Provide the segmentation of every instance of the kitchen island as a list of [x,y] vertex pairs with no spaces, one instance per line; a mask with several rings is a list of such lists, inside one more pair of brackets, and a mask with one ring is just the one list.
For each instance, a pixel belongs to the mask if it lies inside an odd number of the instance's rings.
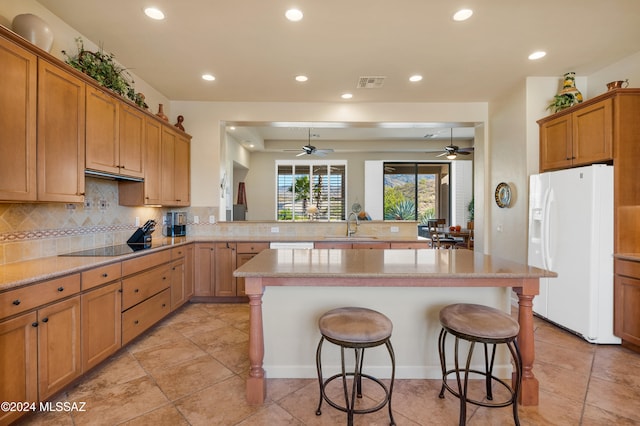
[[[345,288],[391,289],[399,294],[405,291],[422,291],[427,294],[431,290],[422,287],[449,288],[490,289],[511,287],[518,297],[520,331],[518,339],[523,358],[523,381],[520,402],[524,405],[538,405],[538,382],[533,372],[534,348],[532,301],[539,290],[539,277],[555,277],[555,273],[466,250],[446,250],[414,249],[401,250],[329,249],[313,249],[307,250],[282,249],[278,250],[265,250],[234,272],[235,277],[244,277],[250,308],[250,332],[249,351],[250,371],[247,380],[247,401],[251,404],[263,404],[266,396],[266,376],[263,366],[265,355],[265,336],[263,328],[263,296],[266,287],[320,288],[326,296],[336,292],[336,306],[342,305],[344,298],[338,293]],[[295,317],[285,319],[290,323],[309,320]],[[300,302],[293,297],[286,302],[290,305],[298,306]],[[299,315],[306,316],[306,306],[299,306]],[[302,336],[284,336],[294,341]],[[403,333],[396,325],[393,333]],[[332,290],[325,287],[340,287]],[[425,317],[416,321],[425,321]]]

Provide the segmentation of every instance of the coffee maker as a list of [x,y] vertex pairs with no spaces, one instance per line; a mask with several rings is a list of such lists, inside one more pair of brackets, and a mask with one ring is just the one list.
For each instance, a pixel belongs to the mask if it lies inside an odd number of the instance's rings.
[[167,237],[171,237],[186,236],[186,230],[187,216],[186,212],[168,212],[166,215],[166,221],[165,234]]

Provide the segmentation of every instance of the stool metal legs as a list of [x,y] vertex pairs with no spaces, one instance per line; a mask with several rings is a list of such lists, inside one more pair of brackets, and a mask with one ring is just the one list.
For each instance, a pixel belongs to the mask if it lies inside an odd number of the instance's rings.
[[[379,346],[377,344],[372,346],[360,347],[359,346],[353,347],[355,354],[355,363],[353,372],[346,372],[344,353],[345,349],[353,346],[343,346],[340,342],[331,342],[340,346],[341,350],[341,373],[332,376],[323,381],[321,359],[321,348],[326,337],[322,336],[318,345],[316,353],[316,362],[320,392],[319,403],[316,412],[318,416],[322,414],[321,409],[323,401],[325,401],[334,408],[347,413],[347,425],[352,426],[354,421],[354,414],[363,414],[375,412],[388,405],[388,409],[391,426],[395,425],[391,407],[391,400],[395,376],[395,355],[389,339],[385,339],[384,343],[390,355],[392,367],[392,371],[390,385],[388,388],[378,379],[362,372],[363,367],[364,349],[367,347]],[[365,409],[355,409],[355,402],[356,398],[362,398],[362,379],[363,377],[376,383],[385,391],[385,396],[381,402],[373,407]],[[341,377],[345,402],[344,406],[339,405],[333,401],[326,395],[325,388],[331,381]],[[347,376],[353,376],[353,380],[350,398],[347,382]]]
[[[455,335],[454,352],[454,369],[447,370],[445,343],[448,332],[443,328],[440,333],[438,342],[442,373],[442,385],[439,397],[444,398],[446,390],[460,399],[460,415],[459,422],[461,426],[466,424],[466,402],[485,407],[504,407],[512,405],[514,422],[519,425],[519,421],[517,407],[522,375],[522,360],[516,340],[512,339],[507,341],[487,341],[479,340],[484,346],[485,370],[481,371],[471,369],[471,361],[476,340],[469,340],[470,345],[464,370],[459,367],[459,337]],[[492,383],[496,382],[503,386],[510,392],[511,396],[508,400],[501,402],[487,402],[479,401],[468,398],[468,384],[470,372],[485,376],[486,396],[487,401],[493,401]],[[506,344],[510,352],[514,365],[514,374],[513,387],[493,375],[493,369],[497,344]],[[457,390],[451,387],[447,382],[447,376],[455,372],[457,386]],[[487,344],[493,344],[490,360]],[[462,371],[464,375],[464,381],[461,377]]]

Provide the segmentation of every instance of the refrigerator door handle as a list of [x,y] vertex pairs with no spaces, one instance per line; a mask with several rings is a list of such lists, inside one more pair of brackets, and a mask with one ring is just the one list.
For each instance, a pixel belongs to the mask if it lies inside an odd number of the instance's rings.
[[542,215],[541,249],[541,254],[543,266],[545,269],[550,270],[552,266],[551,267],[552,260],[549,254],[550,250],[550,211],[553,200],[553,191],[549,188],[547,188],[544,195]]

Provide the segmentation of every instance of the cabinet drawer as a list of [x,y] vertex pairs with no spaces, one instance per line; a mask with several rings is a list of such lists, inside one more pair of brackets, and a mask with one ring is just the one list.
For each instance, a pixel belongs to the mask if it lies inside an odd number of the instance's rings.
[[167,289],[152,297],[140,304],[130,309],[122,314],[122,346],[127,343],[161,319],[170,312],[170,290]]
[[269,248],[269,243],[257,242],[252,242],[248,243],[237,243],[237,253],[244,253],[255,254],[261,251]]
[[123,311],[137,304],[163,290],[170,286],[170,265],[165,265],[122,280],[122,307]]
[[640,262],[636,262],[616,259],[614,264],[614,268],[615,274],[625,276],[636,278],[640,279]]
[[168,263],[171,259],[171,250],[162,250],[162,251],[155,253],[128,260],[122,262],[122,275],[125,276],[133,274],[153,267],[164,263]]
[[186,252],[186,247],[188,246],[179,246],[181,247],[172,248],[171,251],[171,259],[173,260],[181,258],[183,258]]
[[114,264],[106,265],[86,271],[81,272],[82,285],[81,286],[83,291],[121,278],[121,263],[116,263]]
[[23,287],[0,294],[0,319],[50,303],[54,301],[59,300],[80,292],[80,274],[74,274],[68,276]]

